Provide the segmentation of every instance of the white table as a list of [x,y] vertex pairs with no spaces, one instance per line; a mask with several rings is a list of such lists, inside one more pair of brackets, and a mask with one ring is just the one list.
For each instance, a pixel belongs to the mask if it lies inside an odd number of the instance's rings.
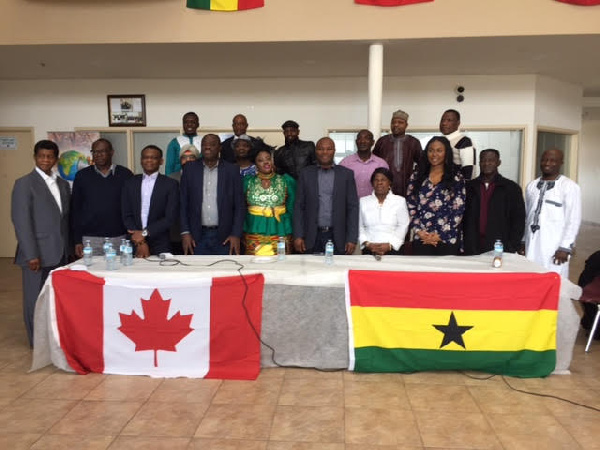
[[[377,262],[372,256],[335,256],[333,265],[325,265],[323,256],[303,255],[289,255],[284,262],[258,263],[250,256],[223,257],[243,265],[242,274],[262,273],[265,278],[263,305],[262,339],[275,349],[275,359],[279,364],[305,367],[332,368],[348,368],[348,336],[344,297],[347,269],[393,271],[496,273],[522,272],[543,273],[546,269],[518,255],[506,254],[502,269],[492,269],[490,255],[467,257],[448,256],[444,257],[388,256]],[[167,277],[171,280],[202,276],[212,277],[237,275],[238,266],[232,261],[206,267],[221,258],[209,256],[181,256],[177,258],[184,264],[170,266],[144,260],[135,260],[134,265],[114,271],[106,271],[102,259],[97,257],[90,271],[93,275],[130,278]],[[50,278],[40,295],[36,306],[34,351],[32,371],[51,364],[65,370],[71,370],[58,343],[55,321],[53,314]],[[557,360],[555,373],[568,373],[579,325],[579,317],[572,300],[580,298],[581,288],[562,278],[557,329]],[[263,345],[261,360],[262,367],[273,366],[272,352]]]

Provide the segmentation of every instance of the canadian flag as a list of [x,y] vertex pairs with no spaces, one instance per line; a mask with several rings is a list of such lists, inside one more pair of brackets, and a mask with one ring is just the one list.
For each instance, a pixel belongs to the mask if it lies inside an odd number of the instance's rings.
[[83,374],[90,372],[167,377],[179,376],[230,379],[256,379],[260,370],[260,337],[264,280],[261,274],[239,277],[201,278],[169,280],[151,279],[99,278],[85,271],[60,270],[52,273],[56,326],[60,345],[70,366],[77,372]]

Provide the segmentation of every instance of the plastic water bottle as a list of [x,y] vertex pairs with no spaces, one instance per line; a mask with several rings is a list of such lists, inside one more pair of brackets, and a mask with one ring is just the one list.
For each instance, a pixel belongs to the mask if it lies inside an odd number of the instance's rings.
[[502,241],[498,239],[498,240],[495,241],[494,248],[493,267],[496,268],[501,268],[502,266],[503,250],[503,245]]
[[115,270],[117,269],[117,265],[116,250],[110,245],[107,250],[105,257],[106,257],[106,270]]
[[112,247],[112,242],[111,244],[110,238],[106,237],[104,239],[103,247],[103,251],[105,259],[106,259],[106,255],[109,248],[110,247]]
[[333,263],[334,245],[332,241],[328,240],[325,247],[325,263],[328,265],[332,265]]
[[281,261],[285,260],[286,254],[286,245],[284,237],[279,237],[279,239],[277,245],[277,256],[279,261]]
[[130,240],[126,240],[124,266],[129,266],[133,265],[133,247]]
[[126,265],[125,261],[126,255],[125,257],[126,239],[124,238],[121,239],[120,249],[119,254],[120,252],[120,261],[121,265]]
[[93,264],[93,248],[92,248],[90,240],[86,240],[85,243],[83,250],[83,254],[84,264],[89,267]]

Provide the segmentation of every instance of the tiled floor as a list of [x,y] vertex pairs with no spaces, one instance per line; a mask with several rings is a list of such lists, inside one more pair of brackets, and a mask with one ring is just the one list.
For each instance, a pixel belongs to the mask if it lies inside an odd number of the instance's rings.
[[[0,260],[0,449],[79,449],[330,450],[453,449],[600,449],[600,413],[553,399],[529,395],[511,390],[501,376],[481,381],[459,373],[383,374],[324,373],[298,369],[265,369],[255,382],[184,379],[155,379],[140,377],[68,374],[50,367],[27,374],[31,357],[21,319],[20,271],[6,258]],[[506,379],[514,388],[561,397],[600,408],[600,342],[595,343],[590,354],[583,354],[584,334],[580,333],[575,350],[571,376],[549,376],[545,379]],[[600,247],[600,227],[584,226],[579,241],[578,252],[572,263],[572,279],[576,280],[586,257]],[[484,379],[483,374],[470,374]]]

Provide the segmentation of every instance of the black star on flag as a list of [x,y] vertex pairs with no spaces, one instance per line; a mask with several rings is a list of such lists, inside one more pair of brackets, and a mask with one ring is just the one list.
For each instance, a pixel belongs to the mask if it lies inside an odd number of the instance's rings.
[[452,342],[454,342],[459,345],[466,349],[463,339],[463,334],[467,331],[474,327],[472,326],[459,326],[457,322],[453,312],[451,313],[448,325],[431,325],[436,329],[444,334],[444,336],[440,348],[444,347]]

